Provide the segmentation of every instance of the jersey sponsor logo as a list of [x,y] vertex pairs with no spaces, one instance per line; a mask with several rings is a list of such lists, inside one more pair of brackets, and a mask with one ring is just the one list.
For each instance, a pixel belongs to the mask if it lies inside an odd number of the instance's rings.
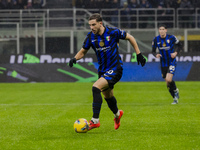
[[96,48],[97,52],[98,51],[102,50],[105,51],[111,50],[111,47],[109,45],[108,47]]
[[[170,50],[170,46],[166,46],[168,47],[161,47],[158,49],[165,50],[167,50],[165,51]],[[163,44],[163,46],[164,46],[164,45]]]

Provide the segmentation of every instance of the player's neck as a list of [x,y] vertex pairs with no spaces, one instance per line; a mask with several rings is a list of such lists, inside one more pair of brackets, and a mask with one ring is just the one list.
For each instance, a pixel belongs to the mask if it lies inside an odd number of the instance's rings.
[[165,38],[166,37],[166,33],[165,35],[160,35],[161,38]]
[[106,27],[102,26],[101,25],[99,35],[102,35],[104,33],[105,29],[105,28]]

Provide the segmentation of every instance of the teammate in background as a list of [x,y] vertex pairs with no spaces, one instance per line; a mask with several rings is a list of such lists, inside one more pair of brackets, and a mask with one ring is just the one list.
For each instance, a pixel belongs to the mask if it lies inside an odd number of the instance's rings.
[[[173,103],[171,104],[178,104],[179,95],[179,91],[175,83],[172,78],[173,78],[176,68],[176,57],[177,55],[180,51],[182,47],[181,44],[177,38],[173,35],[171,35],[167,34],[167,29],[166,25],[162,24],[159,27],[159,35],[155,37],[152,43],[152,51],[153,55],[157,58],[160,58],[161,66],[162,77],[165,79],[167,86],[168,89],[173,98]],[[159,53],[156,53],[156,48],[160,49],[159,50]],[[176,46],[178,47],[175,47]]]
[[87,35],[81,49],[75,56],[75,57],[70,60],[69,65],[71,68],[76,61],[84,57],[88,50],[92,47],[96,54],[98,61],[99,66],[98,71],[99,79],[94,83],[92,88],[93,98],[93,116],[90,122],[89,130],[96,128],[100,126],[99,116],[101,108],[102,102],[101,91],[108,105],[108,106],[114,115],[114,127],[117,131],[120,125],[120,120],[123,114],[123,110],[118,110],[116,97],[114,97],[113,90],[115,84],[121,79],[123,70],[123,64],[120,56],[118,50],[119,46],[118,44],[120,39],[130,40],[129,41],[136,51],[138,64],[138,66],[140,62],[143,67],[145,65],[146,61],[142,54],[141,54],[137,44],[135,38],[121,29],[109,27],[103,25],[102,17],[96,13],[91,15],[89,19],[89,24],[91,31]]

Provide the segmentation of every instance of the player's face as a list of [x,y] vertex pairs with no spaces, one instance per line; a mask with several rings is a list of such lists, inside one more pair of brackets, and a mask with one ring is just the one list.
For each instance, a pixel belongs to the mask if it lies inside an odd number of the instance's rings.
[[89,24],[90,28],[94,34],[99,34],[100,32],[100,28],[102,24],[102,22],[97,22],[96,19],[92,19],[94,20],[89,20]]
[[167,29],[164,28],[166,27],[160,27],[159,29],[159,33],[161,37],[165,37],[166,35]]

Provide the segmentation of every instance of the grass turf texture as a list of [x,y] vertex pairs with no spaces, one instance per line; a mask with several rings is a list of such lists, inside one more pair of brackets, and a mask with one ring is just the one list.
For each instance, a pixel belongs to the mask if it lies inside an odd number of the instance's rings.
[[118,108],[124,110],[124,115],[122,118],[120,128],[115,132],[114,127],[113,116],[104,99],[100,116],[101,127],[85,133],[76,133],[73,129],[74,122],[79,118],[85,118],[89,121],[92,116],[92,83],[48,83],[24,84],[20,83],[12,84],[0,84],[0,149],[6,150],[9,149],[38,149],[42,150],[59,149],[94,149],[99,150],[103,149],[116,150],[139,149],[175,149],[200,149],[200,100],[200,82],[176,82],[180,92],[180,103],[177,105],[171,105],[172,99],[166,87],[164,82],[119,82],[115,87],[114,93],[118,101]]

